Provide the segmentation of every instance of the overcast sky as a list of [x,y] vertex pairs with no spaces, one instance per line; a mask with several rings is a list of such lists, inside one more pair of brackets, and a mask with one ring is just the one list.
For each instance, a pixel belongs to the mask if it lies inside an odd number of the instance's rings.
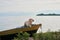
[[59,6],[60,8],[60,0],[0,0],[0,12],[38,12],[42,10],[60,10]]
[[[23,24],[26,20],[30,18],[34,18],[35,19],[35,23],[41,23],[45,26],[43,26],[43,31],[47,31],[47,29],[48,29],[55,30],[60,29],[60,17],[59,16],[57,17],[37,17],[36,14],[43,13],[54,13],[59,14],[60,12],[60,0],[0,0],[0,31],[13,28],[23,25]],[[53,26],[51,25],[54,24]],[[22,20],[23,20],[23,21],[22,22]],[[47,20],[49,21],[46,21]],[[47,23],[48,23],[48,24],[47,25]],[[49,27],[46,27],[47,26]],[[50,26],[51,26],[51,27],[50,28]],[[51,28],[52,26],[52,29]]]

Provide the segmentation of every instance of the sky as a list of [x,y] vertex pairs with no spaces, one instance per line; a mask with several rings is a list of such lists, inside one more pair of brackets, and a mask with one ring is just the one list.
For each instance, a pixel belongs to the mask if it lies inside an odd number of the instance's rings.
[[0,31],[2,31],[14,28],[22,26],[26,20],[30,19],[28,18],[32,18],[36,21],[34,23],[38,24],[36,23],[42,23],[43,24],[42,28],[43,26],[43,31],[45,32],[49,29],[51,29],[51,31],[55,31],[59,29],[60,29],[60,16],[53,16],[55,17],[51,16],[41,16],[39,17],[35,15],[42,13],[43,13],[47,14],[45,13],[49,14],[47,13],[53,13],[60,14],[60,0],[0,0]]

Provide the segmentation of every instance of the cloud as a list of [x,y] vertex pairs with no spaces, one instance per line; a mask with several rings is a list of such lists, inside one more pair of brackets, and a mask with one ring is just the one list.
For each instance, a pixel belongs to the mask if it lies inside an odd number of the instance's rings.
[[0,0],[0,11],[3,12],[13,12],[11,11],[16,12],[14,11],[20,12],[18,11],[22,12],[20,11],[25,12],[34,12],[42,10],[60,10],[59,6],[60,8],[60,0]]

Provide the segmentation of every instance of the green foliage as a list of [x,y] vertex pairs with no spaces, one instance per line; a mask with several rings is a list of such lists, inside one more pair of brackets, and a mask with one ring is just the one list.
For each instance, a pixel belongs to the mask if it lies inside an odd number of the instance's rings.
[[48,32],[44,33],[34,34],[33,35],[34,40],[60,40],[60,32]]
[[38,34],[34,33],[33,36],[34,40],[39,40],[39,39],[38,36],[39,38]]
[[23,35],[24,40],[28,40],[29,39],[29,35],[26,31]]
[[29,34],[27,32],[21,33],[23,32],[19,33],[18,33],[17,37],[13,39],[16,40],[28,40],[29,38]]
[[[40,33],[38,34],[34,33],[32,37],[33,37],[34,40],[60,40],[60,32],[47,32],[45,33]],[[28,40],[30,35],[26,32],[22,33],[18,33],[17,37],[13,39],[16,40]]]

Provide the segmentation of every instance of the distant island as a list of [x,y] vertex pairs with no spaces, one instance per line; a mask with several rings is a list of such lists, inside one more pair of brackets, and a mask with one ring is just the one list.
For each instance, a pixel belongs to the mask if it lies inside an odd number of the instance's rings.
[[45,14],[41,13],[43,14],[37,14],[37,16],[60,16],[60,14]]

